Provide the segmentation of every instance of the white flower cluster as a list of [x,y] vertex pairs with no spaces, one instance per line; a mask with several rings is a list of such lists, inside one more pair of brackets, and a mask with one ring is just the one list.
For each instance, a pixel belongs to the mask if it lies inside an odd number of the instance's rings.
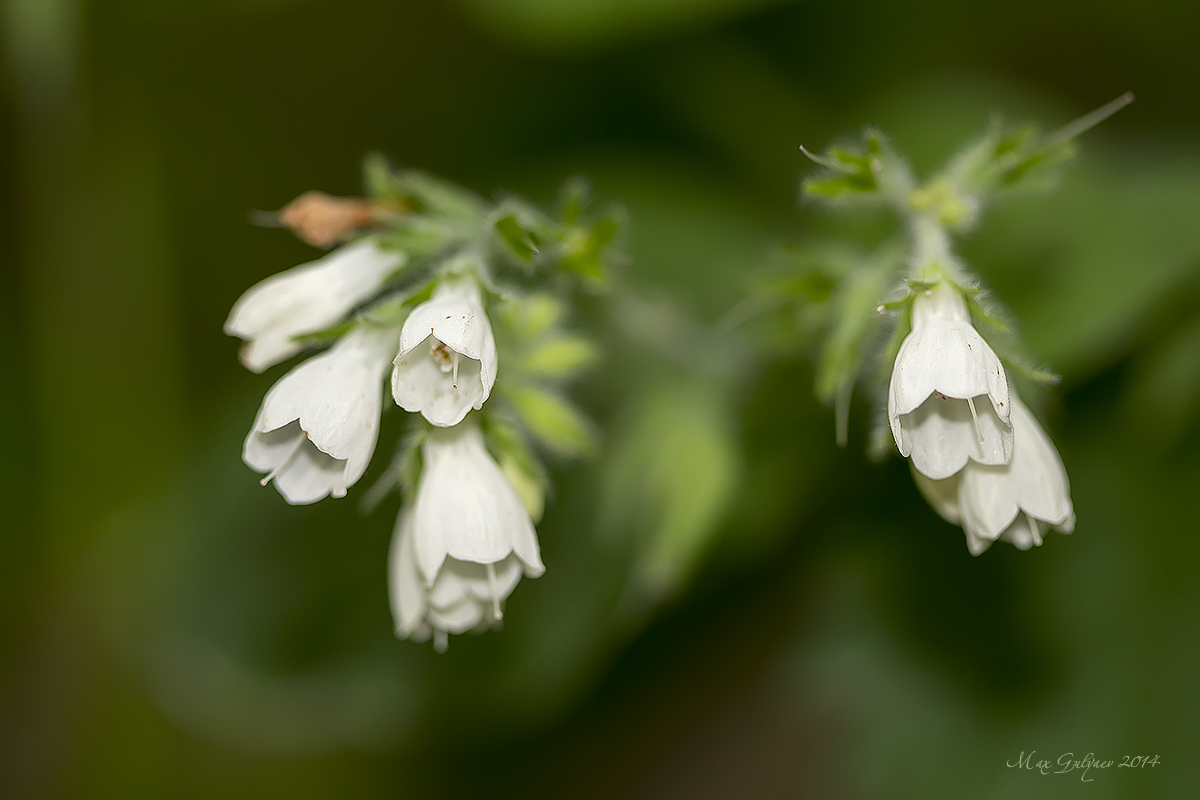
[[912,330],[901,345],[891,375],[888,400],[888,418],[900,454],[910,458],[916,483],[930,504],[946,519],[964,527],[970,552],[981,555],[995,540],[1008,541],[1023,550],[1042,543],[1047,528],[1072,533],[1075,520],[1065,469],[1053,444],[1010,386],[999,359],[971,324],[963,292],[944,279],[915,297],[912,304]]
[[[440,278],[429,299],[413,308],[400,326],[359,321],[328,350],[297,365],[270,389],[245,443],[243,459],[292,504],[309,504],[330,495],[341,498],[364,474],[378,439],[384,378],[390,366],[393,400],[407,411],[420,413],[433,427],[421,444],[423,468],[414,499],[399,513],[390,560],[390,597],[398,636],[424,640],[432,636],[439,651],[446,647],[447,634],[487,627],[501,616],[501,606],[523,574],[534,578],[544,571],[532,521],[519,496],[486,448],[478,421],[466,417],[487,401],[497,375],[497,349],[477,280],[468,274]],[[253,287],[235,304],[224,330],[247,341],[240,355],[245,366],[258,373],[301,350],[298,337],[335,325],[375,294],[404,260],[404,254],[383,250],[368,236],[319,260],[272,277]]]

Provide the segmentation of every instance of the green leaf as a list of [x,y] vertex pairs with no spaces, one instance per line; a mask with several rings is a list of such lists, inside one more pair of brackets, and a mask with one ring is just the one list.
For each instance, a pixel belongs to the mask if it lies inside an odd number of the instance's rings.
[[547,341],[534,349],[518,361],[517,368],[523,372],[538,376],[553,378],[563,378],[576,373],[594,364],[598,360],[600,352],[593,342],[585,338],[564,336]]
[[862,362],[871,332],[880,319],[879,302],[891,278],[890,270],[863,267],[846,281],[838,292],[833,326],[823,345],[817,365],[816,393],[823,402],[832,403],[845,393],[847,385],[852,385]]
[[498,320],[505,328],[519,339],[529,341],[537,339],[558,325],[564,314],[565,310],[563,303],[557,298],[545,292],[528,295],[515,295],[500,307]]
[[550,450],[563,455],[579,455],[594,452],[596,442],[591,424],[567,401],[557,394],[538,388],[526,385],[510,386],[506,390],[506,395],[518,412],[530,432]]
[[632,596],[627,595],[626,602],[656,603],[684,587],[711,548],[734,494],[740,469],[736,440],[728,426],[729,411],[712,387],[682,383],[658,384],[635,403],[633,417],[622,425],[611,456],[605,460],[601,489],[601,533],[615,540],[633,540],[635,551]]

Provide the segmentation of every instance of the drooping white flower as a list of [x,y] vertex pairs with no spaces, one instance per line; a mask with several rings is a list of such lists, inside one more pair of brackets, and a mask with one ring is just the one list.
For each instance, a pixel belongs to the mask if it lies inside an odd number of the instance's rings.
[[396,330],[361,324],[343,336],[331,349],[298,365],[277,382],[267,394],[254,425],[245,442],[243,458],[256,471],[268,473],[262,483],[273,481],[284,498],[291,504],[313,503],[328,495],[340,498],[362,476],[374,451],[378,434],[384,377],[397,346]]
[[980,464],[1005,465],[1011,457],[1013,443],[1008,384],[1002,363],[970,323],[963,293],[944,280],[914,299],[912,307],[912,330],[900,347],[891,376],[888,403],[889,422],[898,448],[903,456],[911,456],[914,468],[929,478],[944,479],[960,471],[969,459]]
[[247,340],[240,353],[243,364],[254,372],[259,372],[294,355],[302,347],[293,337],[322,329],[338,323],[353,308],[376,292],[386,277],[400,266],[404,258],[403,253],[381,250],[372,238],[366,238],[334,251],[322,258],[270,277],[253,286],[236,302],[224,327],[226,333]]
[[479,410],[488,397],[497,375],[497,353],[493,333],[481,301],[479,286],[472,278],[440,283],[431,298],[414,309],[404,323],[400,339],[401,351],[396,358],[392,378],[393,395],[397,404],[408,411],[419,412],[432,424],[445,427],[457,425],[472,408]]
[[391,599],[398,635],[420,637],[432,630],[442,644],[446,633],[457,633],[480,626],[487,620],[500,618],[500,605],[523,574],[535,578],[544,572],[535,532],[529,515],[517,494],[486,449],[479,426],[470,422],[449,428],[434,429],[422,445],[423,470],[412,508],[400,514],[391,550]]
[[1014,393],[1011,398],[1014,441],[1011,462],[1006,465],[986,465],[969,462],[960,473],[948,479],[932,480],[914,469],[914,478],[920,490],[936,511],[947,520],[964,527],[970,552],[978,556],[995,541],[1008,541],[1023,551],[1041,543],[1048,527],[1071,534],[1075,521],[1066,472],[1056,449],[1034,417]]
[[432,635],[438,652],[446,650],[447,634],[483,628],[502,617],[501,605],[518,583],[523,571],[523,563],[514,553],[492,565],[447,558],[430,586],[417,569],[414,534],[414,513],[405,508],[399,515],[389,554],[389,594],[398,637],[424,641]]

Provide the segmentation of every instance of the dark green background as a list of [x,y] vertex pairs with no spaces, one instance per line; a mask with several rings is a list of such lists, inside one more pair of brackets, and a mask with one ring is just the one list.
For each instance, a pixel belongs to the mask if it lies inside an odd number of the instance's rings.
[[[1200,668],[1197,491],[1200,486],[1200,151],[1196,4],[578,0],[415,2],[11,0],[4,6],[5,66],[0,124],[0,519],[4,529],[0,573],[0,794],[16,797],[222,797],[595,796],[954,798],[1194,796]],[[307,189],[355,194],[361,155],[373,149],[491,195],[502,188],[548,204],[562,178],[588,175],[600,201],[627,207],[628,282],[709,322],[731,306],[774,244],[824,234],[831,215],[796,201],[797,178],[811,168],[798,152],[877,124],[925,171],[984,128],[992,111],[1057,126],[1129,89],[1139,100],[1086,138],[1056,189],[999,202],[961,251],[1015,314],[1029,351],[1065,376],[1061,386],[1034,401],[1069,470],[1079,525],[1028,554],[1001,545],[979,558],[921,502],[902,461],[867,462],[868,403],[855,399],[849,449],[834,447],[832,413],[811,399],[811,369],[800,356],[717,368],[704,357],[713,341],[696,334],[690,369],[655,352],[662,343],[613,336],[604,368],[580,388],[606,436],[596,463],[555,463],[557,493],[539,530],[548,573],[515,590],[502,632],[455,639],[446,655],[390,637],[384,561],[395,502],[362,519],[354,500],[291,509],[239,463],[240,442],[271,379],[244,372],[220,327],[233,301],[253,282],[315,255],[286,233],[249,226],[249,209],[274,209]],[[1038,757],[1159,755],[1157,767],[1042,776],[1004,766],[1032,749]]]

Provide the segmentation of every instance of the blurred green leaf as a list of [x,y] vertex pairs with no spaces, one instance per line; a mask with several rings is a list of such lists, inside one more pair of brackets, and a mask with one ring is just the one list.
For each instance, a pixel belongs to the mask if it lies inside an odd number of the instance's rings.
[[505,328],[513,333],[520,339],[527,342],[541,338],[560,322],[565,312],[564,302],[553,296],[544,292],[527,295],[512,295],[500,307],[500,317]]
[[735,17],[779,4],[784,0],[673,0],[669,2],[647,2],[643,0],[574,0],[567,2],[552,0],[508,0],[502,3],[491,0],[459,0],[460,4],[501,33],[518,41],[550,50],[568,52],[576,56],[581,48],[592,49],[633,38],[641,39],[656,32],[695,27],[699,24]]
[[562,455],[578,455],[592,452],[596,443],[592,425],[564,398],[550,391],[527,385],[510,385],[504,388],[505,396],[512,402],[526,426],[549,449]]
[[516,368],[531,375],[555,378],[563,378],[574,374],[594,364],[600,356],[599,350],[594,343],[586,338],[564,336],[551,339],[536,347],[518,361]]
[[634,541],[636,552],[632,575],[634,583],[627,591],[627,602],[653,604],[683,588],[713,544],[737,484],[739,458],[722,401],[708,387],[675,383],[657,385],[636,401],[632,417],[621,426],[606,462],[601,498],[602,528],[607,536]]

